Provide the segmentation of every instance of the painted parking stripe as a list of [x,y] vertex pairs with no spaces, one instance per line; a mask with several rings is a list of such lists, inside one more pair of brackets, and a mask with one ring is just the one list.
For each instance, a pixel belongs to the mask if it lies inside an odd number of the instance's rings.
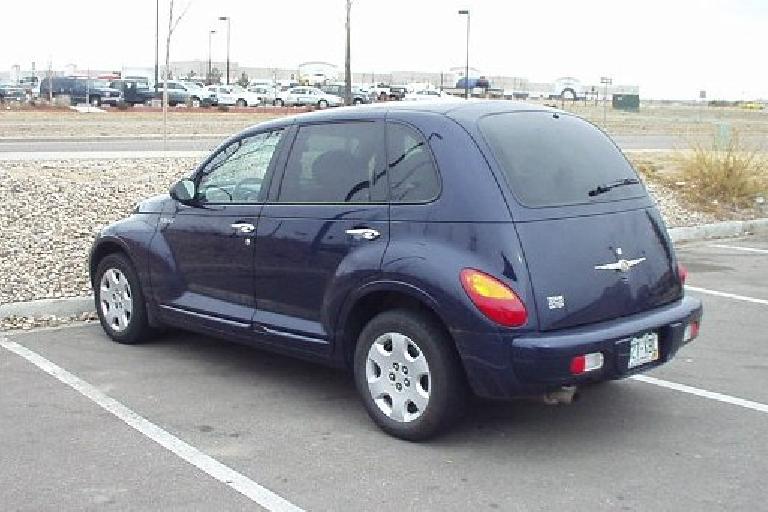
[[703,288],[687,285],[685,285],[685,289],[696,292],[726,298],[758,304],[764,305],[768,305],[768,300],[740,295]]
[[277,512],[302,512],[302,509],[238,472],[204,453],[139,415],[121,403],[108,396],[90,384],[31,350],[15,342],[0,338],[0,346],[18,355],[81,394],[143,435],[162,446],[215,479],[225,484],[267,510]]
[[736,246],[716,244],[713,244],[709,247],[717,248],[733,250],[749,252],[761,254],[768,254],[768,249],[763,249],[747,247]]
[[636,375],[629,378],[634,380],[689,394],[733,405],[757,411],[768,414],[768,405],[719,393],[701,389],[644,375]]

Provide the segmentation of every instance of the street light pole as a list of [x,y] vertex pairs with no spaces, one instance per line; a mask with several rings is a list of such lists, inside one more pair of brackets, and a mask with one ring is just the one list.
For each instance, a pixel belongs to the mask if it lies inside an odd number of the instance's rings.
[[226,16],[219,16],[219,21],[227,21],[227,44],[226,77],[226,84],[229,85],[230,83],[230,17]]
[[351,0],[346,0],[346,35],[345,58],[345,104],[350,106],[352,102],[351,95],[351,84],[352,80],[351,73],[351,62],[350,33],[351,31],[350,26],[350,22]]
[[466,37],[466,51],[465,74],[465,99],[469,99],[469,53],[470,31],[470,10],[459,10],[458,14],[462,15],[466,15],[467,22],[466,26],[467,30]]
[[604,107],[603,118],[603,129],[607,124],[607,104],[608,86],[612,84],[612,78],[608,77],[601,77],[601,82],[604,86],[604,94],[603,103]]
[[154,81],[156,87],[158,82],[159,66],[159,11],[159,0],[156,0],[156,30],[155,53]]
[[208,64],[208,70],[206,80],[210,85],[212,78],[212,60],[211,55],[212,39],[212,35],[217,32],[214,30],[209,30],[209,41]]

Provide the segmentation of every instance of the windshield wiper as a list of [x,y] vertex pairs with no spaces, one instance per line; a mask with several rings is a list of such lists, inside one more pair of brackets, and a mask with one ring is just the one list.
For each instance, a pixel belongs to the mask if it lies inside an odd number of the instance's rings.
[[615,188],[627,185],[631,185],[640,184],[640,181],[636,178],[624,178],[626,179],[619,180],[606,184],[599,185],[595,188],[589,191],[588,194],[591,198],[592,197],[605,193]]

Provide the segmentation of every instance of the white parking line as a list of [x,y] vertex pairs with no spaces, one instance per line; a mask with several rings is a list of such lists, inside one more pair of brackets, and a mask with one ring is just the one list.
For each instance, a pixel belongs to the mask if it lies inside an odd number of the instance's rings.
[[764,299],[756,298],[719,291],[687,285],[685,285],[685,289],[688,290],[705,294],[742,301],[764,305],[768,305],[768,300]]
[[761,254],[768,254],[768,249],[762,249],[746,247],[726,245],[717,244],[713,244],[709,247],[717,248],[735,250],[740,251],[751,252]]
[[0,346],[20,356],[89,399],[137,431],[170,451],[215,479],[227,485],[269,511],[282,512],[302,512],[302,509],[245,476],[204,453],[139,415],[121,403],[106,395],[90,384],[60,367],[33,351],[15,342],[0,338]]
[[629,378],[642,382],[682,392],[717,401],[757,411],[764,413],[768,413],[768,405],[727,395],[697,388],[644,375],[636,375]]

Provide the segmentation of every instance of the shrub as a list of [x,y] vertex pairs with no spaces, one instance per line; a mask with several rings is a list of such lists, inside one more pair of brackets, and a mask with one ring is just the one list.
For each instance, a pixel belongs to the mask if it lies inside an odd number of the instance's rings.
[[686,185],[686,192],[689,198],[703,206],[719,205],[736,209],[754,206],[757,197],[764,196],[768,190],[768,168],[765,157],[759,151],[745,147],[739,141],[738,135],[734,134],[729,143],[721,148],[714,144],[710,147],[700,144],[694,144],[690,152],[680,155],[680,170]]

